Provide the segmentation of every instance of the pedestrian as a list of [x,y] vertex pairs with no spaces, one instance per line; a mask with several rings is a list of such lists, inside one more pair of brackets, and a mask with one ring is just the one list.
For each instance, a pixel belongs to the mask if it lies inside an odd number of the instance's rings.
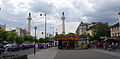
[[97,47],[99,50],[100,46],[100,42],[97,42]]
[[103,42],[99,42],[101,43],[99,45],[101,50],[103,47]]
[[115,43],[117,50],[119,47],[118,43],[117,42],[116,45]]
[[107,49],[107,45],[106,41],[103,45],[103,47],[106,51]]
[[112,42],[111,47],[111,48],[114,52],[116,50],[116,46],[114,42]]

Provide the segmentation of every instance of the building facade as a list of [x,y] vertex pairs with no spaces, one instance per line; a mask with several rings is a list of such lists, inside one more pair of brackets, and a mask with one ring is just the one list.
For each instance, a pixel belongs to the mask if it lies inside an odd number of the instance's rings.
[[0,28],[5,30],[6,29],[6,25],[4,25],[0,24]]
[[99,24],[105,24],[107,23],[98,22],[94,22],[87,24],[89,23],[83,23],[81,20],[81,22],[77,28],[76,33],[77,34],[81,34],[79,35],[84,34],[90,34],[88,35],[92,36],[96,34],[95,31],[95,30]]
[[81,20],[81,22],[77,28],[76,33],[77,34],[81,34],[79,35],[83,34],[86,34],[87,33],[87,29],[88,25],[87,23],[83,23]]
[[111,37],[119,37],[120,35],[120,13],[118,13],[118,22],[110,27],[111,35]]
[[28,32],[24,29],[18,27],[17,26],[15,30],[12,31],[16,31],[14,32],[18,34],[17,35],[21,37],[21,36],[28,35],[30,33]]
[[120,25],[119,27],[120,24],[118,23],[115,24],[110,27],[111,35],[111,37],[116,37],[120,36]]
[[106,23],[98,22],[93,22],[89,24],[87,30],[87,34],[89,34],[91,36],[95,35],[95,33],[96,35],[95,30],[99,24],[104,24]]

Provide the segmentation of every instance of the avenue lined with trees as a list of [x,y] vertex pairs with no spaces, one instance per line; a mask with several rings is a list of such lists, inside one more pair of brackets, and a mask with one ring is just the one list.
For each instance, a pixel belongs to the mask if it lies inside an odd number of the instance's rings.
[[[9,43],[13,43],[22,44],[24,42],[34,42],[35,41],[34,37],[33,37],[29,35],[25,35],[21,37],[16,34],[15,32],[10,32],[12,31],[8,32],[10,31],[6,31],[2,29],[0,29],[0,43],[4,43],[4,41],[7,41]],[[41,38],[37,39],[37,42],[44,43],[45,41],[48,42],[50,38],[48,37],[47,36],[46,40],[43,38]]]

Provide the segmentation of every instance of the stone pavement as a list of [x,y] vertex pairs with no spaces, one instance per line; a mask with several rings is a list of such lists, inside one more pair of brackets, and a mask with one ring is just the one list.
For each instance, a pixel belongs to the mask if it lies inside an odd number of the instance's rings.
[[120,55],[119,51],[113,51],[101,50],[97,49],[93,49],[91,50],[104,53],[115,56],[120,57]]
[[29,59],[120,59],[120,53],[109,51],[104,50],[94,49],[80,50],[60,50],[56,47],[51,48],[45,49],[41,49],[41,51],[37,52],[34,56],[34,54],[29,55],[28,58]]
[[43,49],[35,54],[34,56],[34,54],[28,55],[28,59],[53,59],[56,54],[57,54],[58,50],[58,48],[56,47],[51,47],[53,48]]
[[112,53],[114,52],[100,50],[94,49],[90,49],[86,50],[59,50],[57,54],[54,58],[55,59],[120,59],[120,57],[117,55],[120,55],[120,54],[115,53],[117,52]]

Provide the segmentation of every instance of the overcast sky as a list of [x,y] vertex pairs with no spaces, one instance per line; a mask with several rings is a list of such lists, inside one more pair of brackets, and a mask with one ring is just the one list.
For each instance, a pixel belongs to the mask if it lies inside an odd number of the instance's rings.
[[66,17],[65,21],[66,21],[65,25],[66,33],[72,32],[74,33],[77,27],[81,21],[90,23],[91,22],[99,22],[97,21],[104,22],[108,22],[109,24],[113,24],[118,21],[117,17],[117,13],[120,12],[120,0],[0,0],[0,5],[1,9],[0,14],[0,24],[6,24],[7,26],[7,30],[11,29],[15,29],[15,27],[19,27],[22,28],[27,29],[27,20],[28,14],[30,11],[32,15],[31,28],[31,34],[34,35],[34,26],[36,26],[38,27],[37,31],[37,35],[38,37],[42,37],[44,36],[40,33],[43,31],[44,31],[44,16],[41,16],[38,14],[43,13],[47,13],[47,33],[52,33],[53,30],[49,28],[51,27],[55,27],[55,30],[57,27],[57,31],[58,31],[60,35],[61,31],[61,16],[62,12],[65,12],[65,17]]

